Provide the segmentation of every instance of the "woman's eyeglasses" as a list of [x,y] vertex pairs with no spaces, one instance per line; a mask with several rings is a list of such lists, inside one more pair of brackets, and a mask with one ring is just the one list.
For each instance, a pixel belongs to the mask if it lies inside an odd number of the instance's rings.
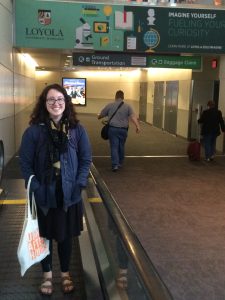
[[58,99],[52,98],[47,98],[46,102],[48,103],[46,104],[53,105],[57,102],[60,106],[61,105],[65,103],[65,99],[63,98],[56,98]]

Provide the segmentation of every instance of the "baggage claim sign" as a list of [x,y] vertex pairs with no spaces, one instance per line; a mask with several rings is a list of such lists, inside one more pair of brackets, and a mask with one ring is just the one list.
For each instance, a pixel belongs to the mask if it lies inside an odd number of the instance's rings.
[[124,5],[112,4],[104,4],[73,2],[60,2],[31,0],[17,0],[15,3],[16,36],[14,46],[18,47],[49,48],[104,51],[160,53],[225,53],[225,10],[200,9],[184,8],[146,6],[135,4]]

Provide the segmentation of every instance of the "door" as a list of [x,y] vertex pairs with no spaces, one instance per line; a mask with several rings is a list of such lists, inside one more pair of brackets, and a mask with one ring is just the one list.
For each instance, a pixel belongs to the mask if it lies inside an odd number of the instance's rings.
[[153,112],[153,125],[158,128],[162,129],[163,127],[163,105],[164,97],[163,93],[164,87],[164,81],[154,82],[154,93]]
[[165,112],[164,129],[170,133],[172,134],[176,134],[177,124],[177,114],[178,98],[179,82],[177,81],[167,81],[166,84],[166,88],[165,107]]
[[146,118],[147,104],[147,82],[144,82],[140,83],[140,93],[139,110],[139,116],[140,120],[146,122]]
[[192,83],[192,100],[190,110],[190,114],[189,129],[188,138],[190,139],[194,139],[199,138],[200,130],[197,120],[199,119],[201,112],[207,108],[207,103],[209,100],[213,100],[218,106],[219,88],[219,81],[209,80],[194,80]]

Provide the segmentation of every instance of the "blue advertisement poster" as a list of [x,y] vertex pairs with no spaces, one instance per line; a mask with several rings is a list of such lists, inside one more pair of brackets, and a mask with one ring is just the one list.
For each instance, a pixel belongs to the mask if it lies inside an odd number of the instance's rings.
[[86,104],[86,78],[62,78],[62,84],[63,86],[66,90],[68,95],[71,96],[72,102],[72,103],[76,105],[85,106]]

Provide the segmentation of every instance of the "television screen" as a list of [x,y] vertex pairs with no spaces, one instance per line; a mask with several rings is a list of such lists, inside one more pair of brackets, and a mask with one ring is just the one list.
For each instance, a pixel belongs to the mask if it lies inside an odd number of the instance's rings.
[[71,96],[72,100],[72,103],[76,105],[85,106],[86,104],[86,78],[62,78],[62,84],[63,86],[66,90],[68,95]]

